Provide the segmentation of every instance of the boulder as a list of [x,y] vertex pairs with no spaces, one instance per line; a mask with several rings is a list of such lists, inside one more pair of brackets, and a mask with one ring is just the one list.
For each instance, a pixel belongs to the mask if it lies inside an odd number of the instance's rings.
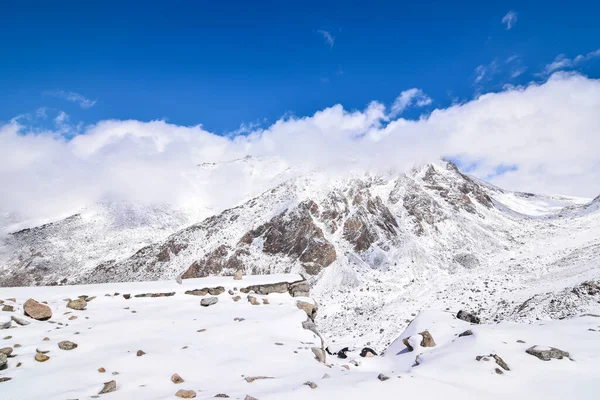
[[315,357],[319,362],[324,363],[326,362],[326,355],[322,348],[316,347],[312,347],[311,350],[315,356]]
[[379,374],[377,378],[381,381],[385,381],[389,379],[389,377],[383,374]]
[[146,354],[143,350],[139,350],[136,352],[136,356],[139,357],[140,357]]
[[[427,331],[424,331],[418,334],[421,336],[420,346],[423,347],[433,347],[437,346],[431,334]],[[413,351],[414,349],[412,345],[410,343],[410,339],[417,335],[413,335],[413,336],[406,338],[402,339],[403,344],[407,347],[409,351]]]
[[225,288],[222,286],[217,286],[219,287],[209,288],[208,289],[208,293],[213,296],[216,296],[222,294],[224,291],[225,293]]
[[0,353],[0,370],[6,369],[7,367],[7,362],[8,358],[6,354]]
[[58,343],[58,347],[62,350],[68,350],[66,351],[72,350],[78,347],[78,346],[76,343],[66,340]]
[[40,303],[35,300],[30,298],[23,304],[24,314],[36,320],[41,321],[46,321],[52,317],[52,312],[50,308],[46,305]]
[[3,354],[7,356],[7,357],[11,355],[13,351],[13,348],[11,347],[3,347],[5,348],[0,348],[0,354]]
[[288,290],[291,296],[294,297],[307,297],[309,296],[310,288],[308,283],[305,279],[300,281],[294,282],[289,284]]
[[171,381],[176,384],[179,384],[184,382],[184,379],[178,374],[176,373],[171,376]]
[[22,317],[16,315],[12,315],[11,318],[11,319],[19,325],[24,326],[31,324],[29,323],[31,322]]
[[317,313],[318,307],[316,303],[314,304],[309,302],[301,301],[300,300],[296,302],[296,306],[300,309],[304,311],[310,319],[314,321],[315,318]]
[[317,388],[317,384],[311,381],[308,381],[303,384],[304,385],[308,386],[312,389],[316,389]]
[[200,301],[201,306],[206,307],[216,304],[218,302],[218,298],[216,297],[211,297],[203,299]]
[[284,293],[288,292],[288,288],[289,284],[286,282],[282,282],[278,283],[266,284],[258,285],[254,285],[243,288],[240,288],[240,292],[245,293],[249,293],[253,291],[258,294],[265,295],[272,293]]
[[377,356],[377,354],[373,349],[366,347],[361,350],[360,355],[361,357],[365,357],[370,358],[368,357],[373,357]]
[[44,362],[50,359],[50,357],[45,354],[38,352],[37,352],[34,358],[36,361],[40,362]]
[[14,307],[11,305],[5,305],[2,307],[2,311],[10,312],[14,312]]
[[116,391],[117,386],[115,380],[112,380],[108,382],[105,382],[103,387],[101,391],[97,394],[104,394]]
[[67,307],[76,310],[84,310],[87,305],[87,303],[84,299],[78,298],[79,299],[71,300],[67,303]]
[[235,302],[239,301],[241,298],[238,294],[237,296],[232,297],[232,300]]
[[467,330],[463,332],[458,335],[460,337],[469,336],[473,335],[473,332],[471,330]]
[[558,348],[535,345],[527,349],[525,352],[536,357],[544,361],[549,361],[552,359],[563,359],[564,357],[571,358],[568,352],[558,349]]
[[260,305],[260,304],[255,296],[249,295],[247,297],[249,303],[253,305]]
[[457,318],[467,322],[475,324],[479,324],[480,322],[480,318],[473,314],[465,311],[464,310],[460,310],[457,314],[456,316]]

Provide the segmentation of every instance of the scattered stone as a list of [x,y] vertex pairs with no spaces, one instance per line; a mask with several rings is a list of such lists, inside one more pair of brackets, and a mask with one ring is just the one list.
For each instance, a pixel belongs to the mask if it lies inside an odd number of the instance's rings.
[[251,383],[257,380],[272,379],[274,379],[274,377],[262,376],[254,376],[252,377],[245,377],[246,382]]
[[563,357],[571,358],[568,352],[552,347],[548,347],[540,346],[536,345],[531,347],[526,350],[526,354],[527,353],[536,357],[544,361],[549,361],[554,358],[555,359],[563,359]]
[[521,340],[517,340],[517,343],[527,343],[525,341]]
[[303,384],[304,385],[308,386],[312,389],[316,389],[317,388],[317,384],[311,381],[308,381]]
[[316,347],[312,347],[311,350],[315,356],[315,357],[319,362],[324,363],[326,362],[326,354],[323,350],[322,348]]
[[232,296],[232,300],[235,302],[238,302],[241,298],[241,296],[237,295],[233,297]]
[[317,313],[318,308],[317,304],[314,304],[309,302],[301,301],[300,300],[296,302],[296,306],[300,309],[304,311],[310,319],[314,321],[315,318]]
[[249,395],[246,395],[244,399],[245,400],[258,400],[258,399]]
[[274,344],[278,346],[283,346],[284,344],[280,342],[275,342]]
[[138,294],[133,297],[140,298],[144,298],[149,297],[153,298],[158,297],[170,297],[175,295],[175,292],[169,292],[165,293],[148,293]]
[[233,290],[229,289],[228,292],[229,295],[233,296],[235,293]]
[[457,318],[467,322],[475,324],[479,324],[480,322],[480,318],[473,314],[465,311],[464,310],[460,310],[457,314],[456,316]]
[[496,354],[490,354],[490,357],[494,358],[497,364],[502,368],[507,371],[511,370],[501,357]]
[[7,356],[7,357],[11,355],[13,351],[13,348],[11,347],[3,347],[5,348],[0,348],[0,354],[3,354]]
[[348,353],[349,349],[348,347],[344,347],[344,348],[338,351],[337,353],[337,357],[341,359],[346,359],[348,357],[346,353],[347,351]]
[[78,347],[79,346],[75,343],[70,341],[62,341],[58,343],[58,347],[62,350],[72,350]]
[[458,335],[460,337],[469,336],[473,335],[473,332],[471,330],[467,330],[463,332]]
[[209,288],[208,289],[208,293],[213,296],[216,296],[222,294],[224,291],[225,293],[225,288],[222,286],[217,286],[219,287]]
[[496,375],[497,374],[502,375],[503,373],[503,371],[499,368],[495,368]]
[[247,300],[253,305],[260,305],[260,304],[255,296],[249,295],[248,294]]
[[385,381],[389,379],[389,377],[385,375],[380,373],[377,378],[381,381]]
[[184,382],[184,380],[181,376],[176,373],[171,376],[171,381],[176,384],[179,384]]
[[136,354],[137,357],[140,357],[146,354],[143,350],[138,350]]
[[240,270],[236,271],[236,272],[233,277],[234,280],[242,280],[243,276],[243,274],[241,270]]
[[191,390],[179,389],[175,395],[176,396],[182,399],[192,399],[197,396],[195,391]]
[[116,391],[117,386],[115,380],[110,380],[112,381],[106,382],[105,381],[104,386],[102,389],[98,394],[104,394]]
[[12,347],[16,348],[20,348],[21,346],[21,345],[17,343],[18,344],[16,344]]
[[45,354],[49,353],[49,350],[41,350],[36,348],[36,352],[38,353]]
[[21,366],[23,364],[20,362],[18,362],[16,366],[17,368]]
[[47,337],[43,338],[43,341],[47,341],[51,340]]
[[12,338],[12,336],[7,336],[3,338],[4,340],[8,340]]
[[0,377],[0,383],[4,382],[9,381],[13,378],[9,377]]
[[76,310],[84,310],[87,305],[87,303],[84,299],[78,298],[79,299],[72,300],[67,303],[67,307]]
[[113,373],[112,371],[112,375],[117,376],[115,375],[119,375],[119,372],[118,371],[114,371]]
[[197,332],[201,333],[206,331],[207,329],[206,328],[202,328],[202,329],[197,330]]
[[211,297],[203,299],[200,301],[201,306],[206,307],[216,304],[218,302],[218,298],[216,297]]
[[31,298],[27,300],[23,306],[24,314],[36,320],[43,321],[50,319],[52,316],[52,312],[50,308],[46,305],[40,303],[35,300]]
[[220,393],[214,396],[216,398],[229,398],[230,396],[226,394],[222,393]]
[[99,374],[100,373],[104,373],[106,372],[105,368],[102,367],[98,369]]
[[37,352],[34,358],[35,358],[36,361],[40,362],[44,362],[50,359],[50,357],[45,354],[38,352]]
[[329,379],[330,377],[327,373],[323,375],[322,379]]
[[7,367],[7,360],[8,358],[6,354],[0,353],[0,370],[6,369]]
[[15,301],[16,303],[16,298],[8,298],[7,301],[10,301],[14,303]]
[[131,294],[123,294],[124,299],[128,300],[129,299],[131,298]]
[[362,357],[366,357],[368,358],[377,356],[377,353],[372,349],[368,347],[366,347],[361,350],[360,355]]
[[22,317],[15,315],[11,315],[11,319],[19,325],[24,326],[25,326],[30,324],[30,321]]
[[2,311],[10,312],[14,312],[14,307],[11,305],[4,305],[2,309]]
[[185,294],[189,295],[200,296],[204,296],[209,293],[207,288],[203,288],[205,289],[197,289],[185,291]]
[[235,316],[234,321],[239,322],[241,322],[245,320],[244,318],[236,317]]
[[264,305],[266,305],[270,304],[267,298],[263,298],[262,301]]
[[12,319],[10,317],[6,316],[0,315],[0,329],[9,329],[12,323]]
[[73,320],[77,319],[77,316],[73,315],[74,316],[71,316],[67,319],[69,320]]

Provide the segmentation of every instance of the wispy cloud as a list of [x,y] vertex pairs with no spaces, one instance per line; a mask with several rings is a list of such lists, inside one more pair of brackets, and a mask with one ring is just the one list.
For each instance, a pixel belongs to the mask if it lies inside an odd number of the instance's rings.
[[487,71],[487,67],[483,65],[480,65],[475,68],[475,76],[474,83],[476,84],[480,82],[484,79],[485,76]]
[[517,67],[511,71],[511,73],[510,77],[512,78],[516,78],[523,74],[527,69],[526,67]]
[[545,66],[543,74],[548,75],[555,71],[566,69],[573,68],[597,57],[600,57],[600,48],[584,55],[578,55],[573,59],[568,58],[565,54],[560,54],[550,63]]
[[516,24],[517,20],[517,14],[516,12],[511,10],[502,18],[501,23],[505,24],[506,26],[506,30],[509,30]]
[[317,33],[321,34],[325,40],[325,42],[331,47],[329,48],[333,48],[335,42],[335,38],[333,37],[329,31],[323,30],[318,30]]
[[53,91],[49,91],[42,93],[45,95],[51,96],[75,103],[78,103],[80,107],[85,109],[93,107],[96,104],[97,100],[93,100],[89,99],[82,95],[74,92],[70,92],[62,90],[57,90]]
[[428,105],[432,103],[432,99],[424,93],[421,89],[416,88],[412,88],[401,92],[401,93],[395,100],[391,107],[390,117],[394,117],[400,114],[404,111],[411,106],[422,107]]

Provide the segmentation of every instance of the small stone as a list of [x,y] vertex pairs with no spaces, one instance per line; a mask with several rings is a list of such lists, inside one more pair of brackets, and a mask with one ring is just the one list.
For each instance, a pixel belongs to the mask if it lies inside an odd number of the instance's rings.
[[21,346],[21,345],[17,343],[18,344],[16,344],[12,347],[16,348],[20,348]]
[[43,338],[43,341],[47,341],[51,340],[47,337]]
[[264,305],[266,305],[270,304],[267,298],[263,298],[262,301]]
[[316,389],[317,388],[317,384],[311,381],[308,381],[303,384],[304,385],[308,386],[312,389]]
[[5,305],[2,307],[2,311],[10,312],[14,312],[14,307],[11,305]]
[[41,350],[36,348],[36,352],[38,353],[45,354],[49,353],[49,350]]
[[237,296],[232,297],[232,299],[234,302],[238,302],[241,298],[238,294]]
[[467,330],[463,332],[458,335],[460,337],[469,336],[473,335],[473,332],[471,330]]
[[123,294],[124,299],[128,299],[127,300],[131,298],[131,294]]
[[230,396],[226,394],[222,393],[218,393],[220,394],[217,394],[213,397],[218,398],[229,398]]
[[75,343],[70,341],[62,341],[58,343],[58,347],[62,350],[72,350],[78,347],[79,346]]
[[77,319],[77,316],[73,315],[74,316],[71,316],[67,319],[69,320],[73,320]]
[[102,367],[98,369],[99,374],[100,373],[104,373],[106,372],[105,368]]
[[229,289],[228,292],[229,295],[233,296],[235,293],[232,289]]
[[527,343],[525,341],[521,340],[517,340],[517,343]]
[[242,280],[243,276],[243,274],[241,270],[240,270],[236,271],[236,272],[233,277],[234,280]]
[[457,314],[456,316],[457,318],[467,322],[475,324],[479,324],[480,322],[480,318],[475,315],[471,313],[469,313],[463,310],[460,310]]
[[249,395],[246,395],[244,399],[245,400],[258,400],[258,399]]
[[87,303],[84,299],[80,298],[74,300],[72,300],[67,303],[67,307],[76,310],[84,310],[87,305]]
[[184,380],[181,376],[176,373],[171,376],[171,381],[176,384],[179,384],[184,382]]
[[216,297],[211,297],[203,299],[200,301],[201,306],[206,307],[216,304],[218,302],[218,298]]
[[13,378],[9,377],[0,377],[0,383],[4,382],[9,381]]
[[116,391],[117,386],[115,380],[112,380],[104,383],[104,387],[102,389],[98,394],[104,394]]
[[222,294],[224,291],[225,293],[225,288],[222,286],[218,286],[216,287],[207,289],[209,294],[212,296],[216,296]]
[[274,379],[274,377],[262,376],[254,376],[250,377],[245,377],[246,382],[251,383],[257,380]]
[[389,377],[383,374],[379,374],[377,378],[381,381],[385,381],[389,379]]
[[496,363],[502,368],[507,371],[511,370],[501,357],[496,354],[491,354],[490,356],[495,359]]
[[203,328],[196,331],[199,333],[201,333],[207,331],[207,329],[205,328]]
[[327,373],[323,375],[322,379],[329,379],[330,377]]
[[0,315],[0,329],[8,329],[10,328],[12,323],[12,319],[10,317],[2,315]]
[[7,336],[3,338],[4,340],[8,340],[12,338],[12,336]]
[[536,346],[529,347],[525,352],[536,357],[544,361],[549,361],[552,359],[562,359],[565,357],[569,358],[570,356],[568,352],[561,350],[557,348],[552,347]]
[[208,288],[202,288],[204,289],[199,289],[189,290],[184,293],[188,295],[201,296],[206,296],[204,295],[208,294]]
[[176,392],[175,396],[181,398],[195,398],[196,396],[196,392],[192,390],[187,390],[181,389]]
[[40,362],[44,362],[50,359],[50,357],[45,354],[38,352],[37,352],[34,358],[35,358],[36,361]]
[[342,365],[340,366],[346,369],[346,370],[350,370],[350,369],[349,365]]
[[115,376],[120,374],[119,373],[118,371],[113,371],[115,372],[110,373]]
[[372,349],[368,347],[366,347],[362,349],[360,355],[361,357],[365,357],[370,358],[368,357],[373,357],[377,356],[377,353]]
[[255,296],[249,295],[248,295],[247,299],[250,304],[255,305],[260,305],[260,304]]
[[136,354],[138,358],[139,357],[140,357],[146,354],[143,350],[138,350]]
[[275,342],[274,344],[278,346],[283,346],[284,344],[280,342]]
[[503,371],[499,368],[495,368],[495,372],[500,375],[504,374],[503,373]]
[[6,369],[7,367],[7,362],[8,358],[6,354],[0,353],[0,370]]
[[10,356],[12,354],[13,350],[13,348],[11,347],[3,347],[5,348],[0,348],[0,354],[5,354],[6,356]]

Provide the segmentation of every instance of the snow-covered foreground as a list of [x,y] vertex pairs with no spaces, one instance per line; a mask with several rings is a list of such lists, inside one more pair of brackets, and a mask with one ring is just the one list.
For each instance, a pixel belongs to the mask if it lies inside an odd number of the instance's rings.
[[[120,283],[74,286],[11,288],[2,289],[0,298],[15,311],[1,311],[2,322],[12,315],[23,316],[23,304],[30,298],[48,302],[53,314],[49,321],[32,321],[29,325],[0,330],[0,348],[12,347],[14,357],[8,358],[8,367],[0,372],[0,378],[13,378],[0,383],[0,399],[82,399],[96,397],[107,381],[116,380],[116,391],[98,396],[108,399],[174,399],[179,389],[194,390],[198,399],[214,398],[219,393],[234,399],[243,399],[248,395],[258,399],[325,399],[470,398],[595,399],[600,389],[600,317],[589,316],[530,324],[503,323],[491,325],[473,325],[455,318],[456,311],[422,311],[382,356],[364,358],[359,356],[360,349],[348,352],[347,360],[328,355],[326,365],[316,360],[311,348],[321,346],[321,341],[311,330],[302,329],[308,315],[296,306],[298,300],[311,301],[306,298],[295,298],[286,293],[255,295],[260,305],[250,305],[245,294],[236,290],[232,296],[228,291],[250,285],[299,280],[297,275],[246,276],[239,282],[228,276],[185,280],[181,286],[174,282]],[[570,353],[570,359],[543,361],[524,351],[534,345],[555,347]],[[214,296],[184,295],[185,290],[224,286],[216,304],[202,308],[200,301]],[[83,311],[66,308],[66,298],[74,299],[81,295],[96,296]],[[419,347],[420,332],[429,331],[436,343],[436,347]],[[58,343],[65,340],[75,342],[79,347],[69,351],[59,349]],[[499,355],[511,370],[496,371],[499,366],[489,354]],[[176,292],[173,296],[136,298],[135,294]],[[38,350],[47,352],[48,360],[42,363],[33,359]],[[410,353],[401,339],[410,336],[415,349]],[[174,384],[170,378],[177,372],[185,382]],[[470,329],[473,335],[458,337],[460,333]],[[304,384],[308,380],[318,385],[313,389]],[[244,378],[269,377],[248,382]],[[383,373],[388,380],[377,379]],[[242,296],[236,303],[232,297]],[[138,349],[146,354],[137,356]],[[132,294],[129,300],[122,294]]]

